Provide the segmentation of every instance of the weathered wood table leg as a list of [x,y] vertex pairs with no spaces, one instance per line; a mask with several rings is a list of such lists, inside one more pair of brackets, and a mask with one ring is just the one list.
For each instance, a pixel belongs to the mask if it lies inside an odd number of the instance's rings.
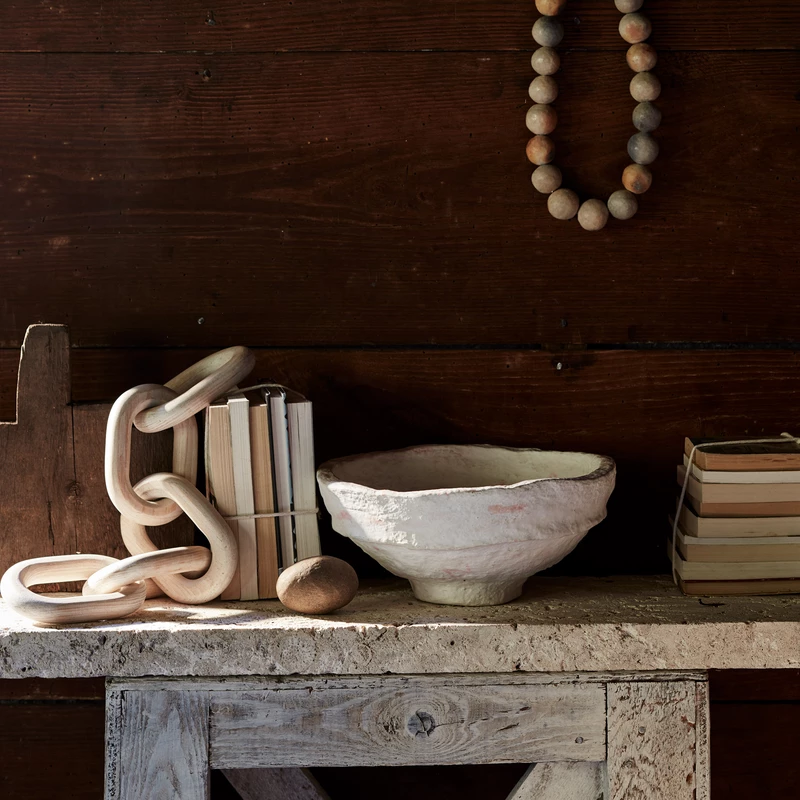
[[106,800],[209,800],[208,728],[208,692],[198,690],[176,691],[146,690],[123,692],[110,688],[106,694]]
[[607,683],[607,770],[609,786],[608,800],[709,800],[709,764],[708,683],[695,680],[671,680],[660,682],[635,681]]

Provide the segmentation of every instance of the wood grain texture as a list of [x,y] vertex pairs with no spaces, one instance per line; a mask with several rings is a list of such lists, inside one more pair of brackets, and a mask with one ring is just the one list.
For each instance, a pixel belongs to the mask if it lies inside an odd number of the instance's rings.
[[606,795],[606,769],[604,763],[554,762],[534,764],[530,767],[512,791],[506,800],[603,800]]
[[433,688],[424,679],[406,683],[388,677],[379,688],[369,691],[326,688],[324,682],[309,681],[307,687],[257,692],[211,691],[210,763],[215,768],[304,766],[350,766],[519,762],[545,760],[598,760],[605,755],[605,693],[601,685],[505,686],[460,686],[451,690],[441,686]]
[[16,388],[16,422],[0,422],[0,462],[3,478],[0,484],[0,525],[2,532],[0,551],[0,573],[14,562],[34,557],[76,552],[75,509],[75,482],[70,391],[69,337],[63,326],[39,325],[29,328],[24,341],[18,376],[11,385]]
[[[611,800],[650,800],[657,797],[661,800],[708,800],[707,746],[705,716],[702,708],[698,717],[697,690],[695,683],[675,681],[656,684],[608,684],[608,749],[607,766]],[[698,757],[702,763],[698,771]]]
[[[316,462],[349,454],[426,443],[486,443],[594,452],[614,457],[618,467],[617,487],[609,503],[609,518],[592,532],[558,569],[576,575],[667,570],[663,550],[667,515],[675,502],[674,467],[680,461],[685,435],[712,437],[773,434],[793,429],[795,400],[800,393],[799,355],[790,351],[709,350],[628,351],[442,350],[260,350],[253,377],[280,381],[304,393],[314,402]],[[73,350],[74,391],[77,400],[107,399],[137,383],[164,381],[208,352],[199,350]],[[351,561],[364,576],[384,574],[356,547],[325,525],[322,535],[325,551]],[[8,385],[3,375],[13,375],[15,353],[0,350],[0,388]],[[91,497],[105,494],[100,483]],[[7,394],[0,408],[2,415],[10,399]],[[612,534],[617,547],[606,546]]]
[[[488,4],[482,0],[460,0],[455,4],[433,4],[418,0],[364,0],[346,5],[330,0],[303,0],[282,4],[243,4],[230,0],[219,0],[211,9],[195,0],[132,0],[123,6],[115,4],[100,8],[89,0],[72,1],[68,6],[52,6],[32,0],[16,0],[8,17],[2,49],[21,51],[130,51],[217,50],[246,51],[311,50],[530,49],[530,27],[538,16],[533,4],[501,0]],[[791,0],[777,0],[757,8],[741,0],[726,3],[723,10],[717,3],[700,6],[690,0],[665,0],[647,5],[646,12],[652,21],[659,49],[733,49],[790,48],[798,44],[796,4]],[[576,3],[566,10],[566,47],[621,47],[617,28],[619,15],[612,3]]]
[[129,691],[122,696],[122,719],[120,728],[108,727],[109,736],[119,736],[118,748],[109,750],[109,758],[118,757],[119,763],[107,765],[108,775],[117,777],[107,785],[107,800],[140,800],[145,797],[180,800],[209,800],[208,739],[208,710],[206,694],[202,691],[180,692],[161,692]]
[[225,776],[230,784],[236,789],[242,800],[330,800],[327,794],[308,769],[286,768],[284,769],[246,769],[224,770]]
[[[797,177],[800,62],[793,53],[672,53],[660,59],[665,121],[658,134],[663,156],[636,218],[590,237],[576,225],[552,220],[530,182],[524,119],[530,70],[527,53],[395,53],[228,55],[2,55],[4,123],[0,126],[0,257],[5,265],[0,280],[0,345],[17,345],[29,319],[67,320],[77,346],[395,344],[636,343],[655,341],[775,342],[800,340],[800,303],[793,283],[799,248],[791,215]],[[619,186],[633,105],[626,88],[631,75],[621,53],[566,53],[559,105],[558,160],[568,185],[603,197]]]

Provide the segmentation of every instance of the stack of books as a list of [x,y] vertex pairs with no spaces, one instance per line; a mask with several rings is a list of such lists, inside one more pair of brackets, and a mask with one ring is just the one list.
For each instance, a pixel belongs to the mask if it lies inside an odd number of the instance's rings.
[[246,600],[276,597],[276,581],[281,570],[299,560],[321,554],[318,528],[313,437],[312,406],[302,395],[282,387],[269,385],[217,400],[206,411],[206,470],[208,495],[218,510],[228,521],[239,546],[239,568],[231,584],[221,598]]
[[[684,503],[678,510],[674,565],[681,589],[691,595],[777,594],[800,592],[800,445],[791,438],[783,442],[728,445],[686,438],[683,464],[677,470],[678,485],[684,486],[691,452],[696,444],[708,445],[696,451],[690,470]],[[674,543],[670,540],[669,549],[672,558]]]

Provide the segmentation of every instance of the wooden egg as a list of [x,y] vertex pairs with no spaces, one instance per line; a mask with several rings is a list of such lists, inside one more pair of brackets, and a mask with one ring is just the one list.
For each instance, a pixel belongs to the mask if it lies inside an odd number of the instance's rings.
[[637,133],[630,137],[627,147],[629,157],[636,163],[642,165],[647,165],[655,161],[658,155],[659,149],[657,141],[648,133]]
[[537,165],[547,165],[552,161],[555,155],[555,147],[554,143],[550,137],[543,135],[538,135],[531,138],[528,142],[526,148],[526,154],[530,162]]
[[563,38],[564,32],[563,26],[554,17],[542,16],[533,24],[532,33],[534,39],[539,45],[553,48],[559,45]]
[[560,58],[556,50],[549,47],[539,47],[533,54],[531,58],[531,65],[534,71],[541,75],[551,75],[556,73],[560,66]]
[[552,103],[558,97],[558,85],[554,78],[548,75],[538,75],[531,83],[529,87],[529,96],[535,103],[544,104]]
[[579,205],[579,200],[577,194],[573,191],[565,188],[561,188],[549,195],[547,203],[549,213],[555,218],[561,220],[568,220],[574,217],[578,211]]
[[654,68],[657,62],[657,52],[654,47],[646,43],[638,43],[633,45],[627,50],[626,59],[629,66],[634,72],[641,72],[648,71]]
[[534,188],[541,193],[550,194],[560,187],[562,180],[561,171],[555,166],[551,164],[546,164],[537,168],[533,173],[531,178]]
[[555,16],[561,13],[566,6],[567,0],[535,0],[536,7],[540,14],[548,16]]
[[647,167],[639,164],[631,164],[624,169],[622,179],[623,184],[627,190],[635,194],[641,194],[647,191],[650,187],[652,183],[652,173]]
[[635,12],[643,5],[643,0],[615,0],[615,4],[618,11],[624,14]]
[[619,24],[619,32],[622,38],[627,42],[632,44],[641,42],[647,39],[650,35],[652,31],[652,27],[648,18],[641,14],[637,13],[628,13],[623,16]]
[[531,133],[539,135],[551,133],[556,128],[557,122],[557,114],[555,110],[552,106],[545,104],[538,104],[530,107],[526,115],[526,125]]
[[632,116],[633,125],[638,130],[647,133],[652,131],[658,128],[662,119],[662,115],[660,110],[656,106],[649,102],[642,102],[635,107]]
[[609,213],[606,205],[602,200],[596,199],[588,199],[580,207],[578,213],[578,222],[584,230],[591,231],[595,231],[604,228],[607,222]]
[[353,568],[343,560],[328,556],[317,556],[300,561],[283,570],[277,581],[277,592],[280,602],[289,609],[298,613],[315,615],[328,614],[348,604],[355,596],[358,589],[358,578]]
[[638,102],[650,102],[656,100],[660,94],[661,90],[661,85],[659,80],[652,72],[643,72],[635,74],[630,83],[630,92],[633,98]]
[[615,218],[621,220],[627,220],[633,217],[638,210],[638,201],[635,195],[629,191],[622,189],[612,193],[607,202],[608,212]]

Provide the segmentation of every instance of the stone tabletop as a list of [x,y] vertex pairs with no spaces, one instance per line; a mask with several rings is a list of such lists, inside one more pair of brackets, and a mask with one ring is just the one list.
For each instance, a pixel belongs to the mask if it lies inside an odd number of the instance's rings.
[[666,576],[602,578],[531,578],[521,599],[503,606],[471,608],[431,605],[415,600],[405,581],[367,584],[348,607],[325,617],[305,617],[286,610],[277,601],[221,602],[192,607],[162,599],[150,600],[138,614],[112,623],[93,623],[65,628],[39,628],[13,613],[0,601],[0,678],[21,677],[323,675],[623,671],[788,668],[800,667],[800,597],[696,598],[684,597]]

